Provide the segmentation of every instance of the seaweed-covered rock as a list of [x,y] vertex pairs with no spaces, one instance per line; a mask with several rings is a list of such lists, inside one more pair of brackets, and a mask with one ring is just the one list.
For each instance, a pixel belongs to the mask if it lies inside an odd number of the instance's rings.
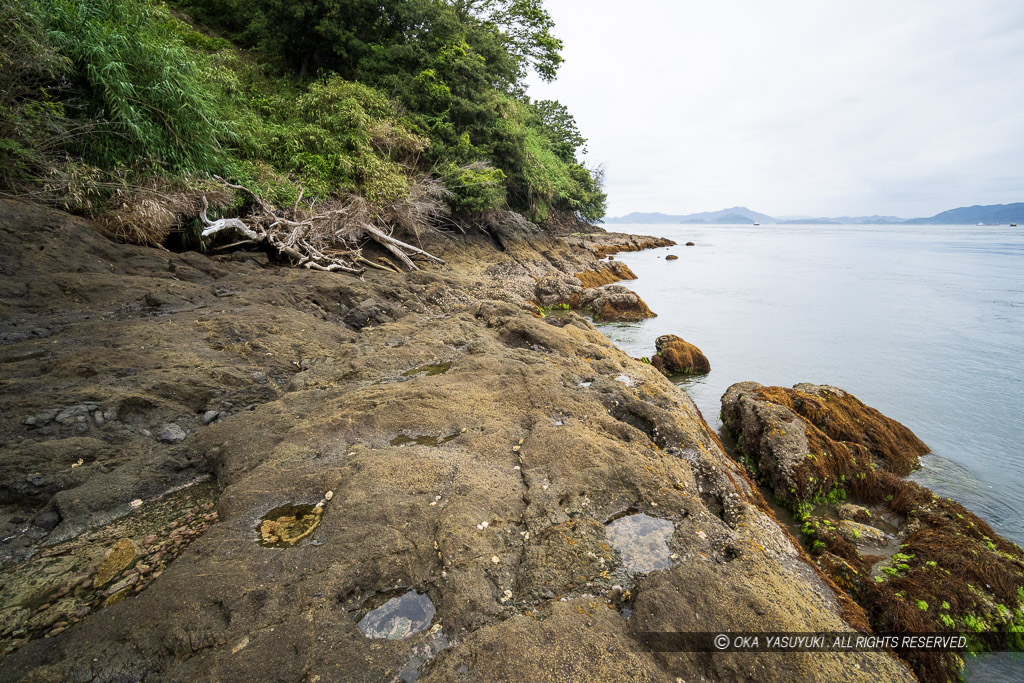
[[592,233],[583,235],[577,235],[567,238],[570,243],[579,245],[590,250],[598,258],[604,258],[620,252],[631,252],[655,248],[675,246],[675,242],[670,239],[620,233]]
[[[1012,640],[1024,625],[1024,550],[996,534],[988,524],[960,505],[902,477],[915,469],[929,448],[907,428],[836,387],[800,384],[791,389],[748,382],[731,385],[721,400],[723,426],[736,440],[737,457],[802,521],[804,539],[823,570],[861,604],[879,633],[903,633],[992,631]],[[904,654],[921,680],[955,680],[963,661],[954,653],[914,651]]]
[[638,279],[636,275],[625,263],[617,262],[611,262],[604,266],[596,269],[576,273],[575,276],[586,288],[594,288],[613,283],[625,280],[633,280]]
[[710,372],[710,363],[700,349],[679,337],[674,335],[664,335],[656,339],[656,348],[657,352],[651,359],[652,365],[667,374],[701,374]]
[[850,394],[834,387],[800,384],[793,388],[766,387],[751,381],[730,386],[721,400],[723,425],[738,438],[747,460],[789,506],[816,499],[827,500],[842,488],[861,487],[869,473],[883,470],[902,477],[919,467],[919,457],[929,452],[928,447],[902,424],[865,405]]

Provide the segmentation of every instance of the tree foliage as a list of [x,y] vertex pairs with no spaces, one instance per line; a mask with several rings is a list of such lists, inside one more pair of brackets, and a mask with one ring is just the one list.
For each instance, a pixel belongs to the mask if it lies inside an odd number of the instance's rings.
[[60,152],[105,171],[174,176],[217,173],[251,183],[282,203],[296,196],[300,187],[315,197],[354,192],[379,205],[400,200],[419,176],[432,175],[448,185],[451,209],[474,214],[508,206],[541,221],[553,211],[567,211],[591,221],[604,215],[600,173],[588,171],[581,162],[586,143],[570,113],[557,101],[532,102],[525,93],[525,78],[531,69],[544,79],[553,79],[562,60],[552,21],[541,0],[178,0],[178,6],[202,23],[256,52],[243,56],[230,41],[211,36],[173,17],[157,0],[10,0],[1,11],[8,27],[0,45],[6,96],[0,96],[0,152],[12,173],[41,174],[41,159],[58,157],[43,131],[58,125],[79,131],[61,138]]

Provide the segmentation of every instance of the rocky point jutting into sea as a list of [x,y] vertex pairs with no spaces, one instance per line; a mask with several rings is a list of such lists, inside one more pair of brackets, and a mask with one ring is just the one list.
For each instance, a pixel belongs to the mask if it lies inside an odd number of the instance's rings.
[[[406,274],[368,271],[364,277],[287,268],[243,251],[217,256],[114,244],[86,220],[26,203],[0,201],[0,363],[3,369],[0,422],[0,681],[124,680],[349,680],[913,680],[933,664],[901,659],[889,652],[755,654],[651,651],[641,634],[676,631],[764,631],[869,633],[889,615],[861,586],[872,564],[857,542],[822,531],[829,550],[815,561],[777,519],[743,464],[730,458],[691,400],[655,367],[627,356],[596,331],[590,319],[639,319],[653,314],[638,296],[613,282],[633,277],[627,267],[597,257],[665,243],[603,232],[555,236],[512,214],[467,235],[423,234],[423,245],[447,263]],[[917,561],[892,564],[901,579],[939,564],[962,616],[977,592],[997,616],[1021,577],[1021,552],[960,508],[901,485],[889,451],[874,453],[878,439],[832,431],[800,408],[813,399],[750,385],[738,387],[728,402],[749,463],[772,482],[794,481],[793,507],[814,499],[820,488],[793,458],[811,454],[871,453],[835,475],[855,476],[877,459],[885,473],[871,490],[850,489],[860,506],[835,515],[869,528],[865,510],[891,513],[894,537],[917,548]],[[999,585],[970,589],[956,561],[980,547],[999,565]],[[932,552],[921,536],[939,527],[945,544],[962,531],[962,545]],[[808,518],[830,527],[831,511],[816,509]],[[836,390],[800,387],[795,392],[841,396]],[[974,527],[943,520],[961,513]]]

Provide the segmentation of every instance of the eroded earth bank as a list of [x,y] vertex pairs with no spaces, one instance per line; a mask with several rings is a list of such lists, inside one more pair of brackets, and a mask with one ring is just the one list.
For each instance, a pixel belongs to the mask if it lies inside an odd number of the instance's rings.
[[[555,238],[511,217],[492,226],[489,234],[423,237],[449,265],[401,275],[370,271],[364,278],[279,267],[252,253],[215,257],[114,244],[77,217],[22,204],[0,202],[0,444],[0,563],[0,680],[58,681],[621,680],[914,680],[905,663],[886,653],[756,655],[650,652],[636,637],[645,631],[867,631],[866,615],[824,575],[779,524],[741,466],[730,459],[689,398],[658,371],[623,354],[594,329],[589,317],[646,316],[638,297],[619,287],[592,288],[630,275],[586,249],[587,238]],[[588,238],[603,255],[617,237]]]

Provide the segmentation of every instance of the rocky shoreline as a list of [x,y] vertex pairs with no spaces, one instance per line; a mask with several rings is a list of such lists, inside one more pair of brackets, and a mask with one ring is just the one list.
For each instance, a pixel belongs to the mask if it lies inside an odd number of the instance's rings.
[[[424,245],[450,265],[404,274],[369,272],[364,279],[277,267],[260,254],[208,256],[113,244],[84,220],[30,205],[0,201],[0,441],[5,455],[0,470],[0,680],[260,680],[270,671],[283,680],[733,680],[738,679],[915,680],[909,667],[889,653],[662,653],[646,648],[640,634],[663,631],[868,631],[867,617],[781,526],[742,466],[731,460],[690,399],[655,368],[627,356],[596,331],[589,318],[645,314],[638,296],[614,284],[595,290],[593,283],[625,274],[595,256],[616,244],[614,236],[556,238],[511,215],[478,234],[424,236]],[[306,524],[279,548],[284,526]]]
[[[959,504],[906,479],[930,449],[903,425],[873,409],[837,387],[799,384],[790,389],[747,382],[731,386],[722,398],[722,426],[736,441],[736,453],[751,473],[802,524],[801,534],[820,567],[864,608],[874,629],[888,633],[962,633],[979,636],[977,646],[998,644],[1018,651],[1024,643],[1024,550],[998,535],[988,524]],[[964,662],[956,653],[914,651],[905,654],[920,680],[955,680]]]

